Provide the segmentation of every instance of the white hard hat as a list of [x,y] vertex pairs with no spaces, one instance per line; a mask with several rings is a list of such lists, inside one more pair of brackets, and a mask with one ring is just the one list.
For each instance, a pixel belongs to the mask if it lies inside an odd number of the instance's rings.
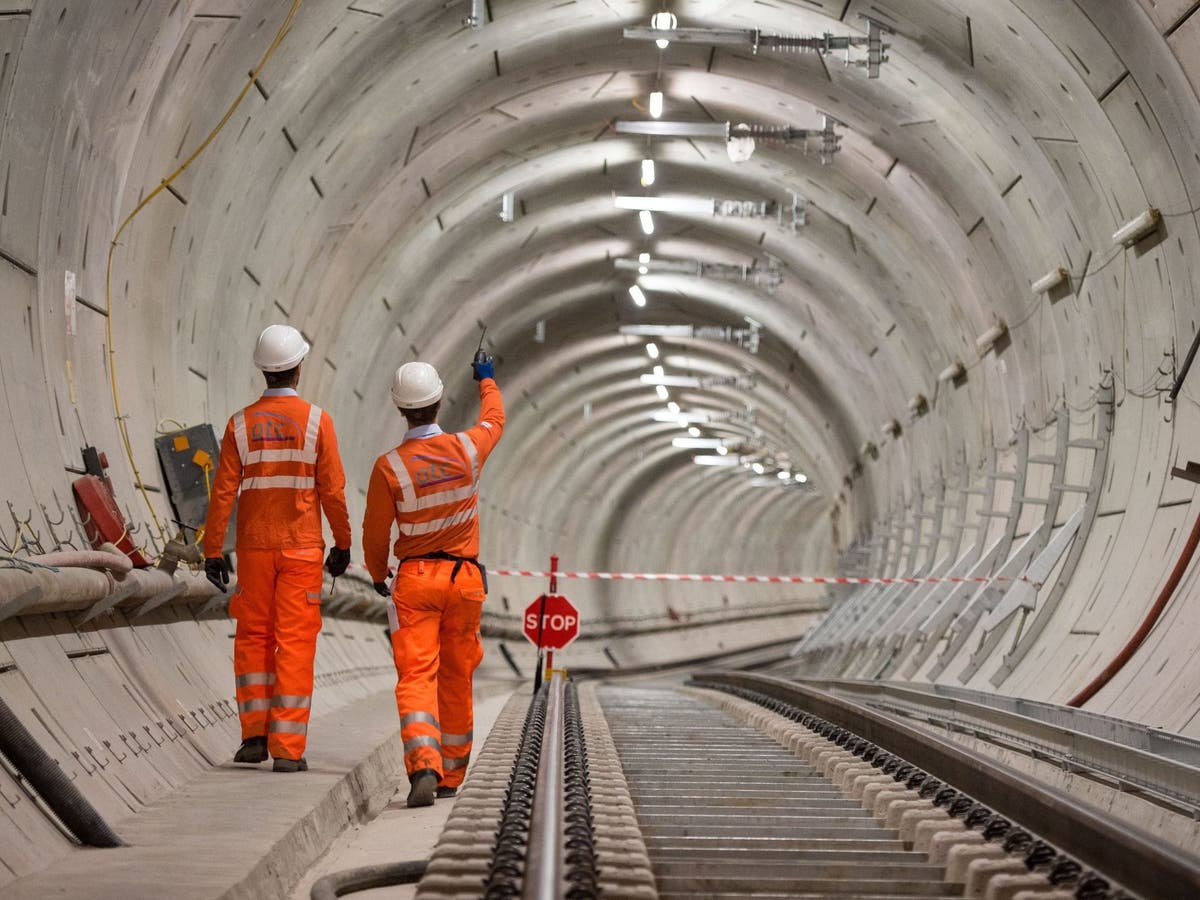
[[443,392],[443,384],[436,369],[432,365],[422,362],[411,362],[403,365],[396,370],[391,391],[393,401],[399,409],[418,409],[429,406],[441,399]]
[[290,370],[302,362],[310,350],[310,346],[297,329],[291,326],[275,324],[267,327],[261,332],[254,351],[253,360],[256,367],[265,372],[278,372]]

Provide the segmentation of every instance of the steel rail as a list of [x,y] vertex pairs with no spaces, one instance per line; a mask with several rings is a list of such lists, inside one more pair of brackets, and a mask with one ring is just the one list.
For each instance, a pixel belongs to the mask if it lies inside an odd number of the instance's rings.
[[1200,743],[1181,736],[1165,735],[1136,724],[1044,704],[1032,704],[1012,698],[997,698],[996,704],[977,692],[964,696],[891,684],[851,681],[822,682],[826,689],[902,716],[928,721],[931,725],[971,734],[1058,763],[1073,772],[1093,773],[1117,781],[1120,788],[1149,794],[1194,817],[1200,812],[1200,767],[1150,748],[1157,747],[1200,760]]
[[564,792],[564,701],[564,676],[556,670],[550,677],[546,721],[541,744],[522,891],[523,900],[556,900],[565,894],[565,848],[564,841],[565,819],[563,800]]
[[753,691],[795,706],[846,729],[900,757],[1036,833],[1039,837],[1144,897],[1200,897],[1200,860],[1126,823],[1114,823],[1066,793],[1044,785],[1031,783],[1028,778],[980,753],[976,753],[885,714],[811,687],[769,676],[731,672],[701,672],[693,675],[697,685],[716,684]]

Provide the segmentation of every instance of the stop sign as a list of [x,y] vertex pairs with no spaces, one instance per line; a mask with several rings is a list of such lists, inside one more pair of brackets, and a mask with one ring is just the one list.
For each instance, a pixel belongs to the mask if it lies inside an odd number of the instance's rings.
[[563,649],[579,635],[579,615],[577,610],[567,598],[559,595],[543,595],[535,600],[526,608],[523,619],[523,632],[530,641],[541,648],[556,650]]

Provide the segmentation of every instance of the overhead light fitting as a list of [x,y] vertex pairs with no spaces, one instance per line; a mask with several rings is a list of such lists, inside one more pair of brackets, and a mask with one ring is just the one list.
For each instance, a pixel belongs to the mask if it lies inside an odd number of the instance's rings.
[[665,386],[660,385],[656,387],[656,393],[659,399],[663,401],[667,401],[669,397],[669,394]]
[[639,214],[640,224],[644,234],[648,236],[654,234],[654,225],[652,216],[650,210],[642,210]]
[[[675,18],[668,13],[660,13],[651,18],[651,27],[632,27],[624,29],[624,38],[638,40],[653,40],[662,48],[674,40],[681,43],[748,46],[755,55],[761,50],[776,50],[795,53],[815,53],[823,57],[836,51],[845,51],[845,65],[867,69],[868,78],[878,78],[881,64],[890,60],[886,54],[891,45],[882,42],[882,35],[891,31],[887,26],[871,17],[863,15],[867,23],[867,36],[836,36],[828,32],[818,37],[764,34],[758,29],[690,28],[665,27],[665,17]],[[851,48],[866,48],[866,59],[851,60],[850,53]]]
[[507,191],[502,194],[501,203],[501,209],[499,215],[501,221],[507,223],[512,223],[515,219],[515,192],[511,191]]
[[619,209],[677,213],[694,213],[713,216],[717,202],[712,198],[688,197],[659,197],[615,196],[614,206]]
[[1007,325],[1003,319],[997,318],[992,326],[976,338],[976,346],[980,356],[984,355],[1003,337],[1007,334]]
[[738,458],[734,457],[715,455],[697,455],[692,458],[694,463],[698,465],[720,467],[739,466]]
[[[619,120],[614,123],[614,132],[621,134],[636,134],[645,136],[719,139],[728,142],[733,139],[783,143],[800,142],[806,146],[810,138],[820,139],[819,153],[822,164],[828,164],[840,149],[841,136],[834,129],[840,122],[828,115],[824,115],[822,127],[818,129],[797,128],[789,125],[781,126],[750,124],[740,124],[733,126],[728,122]],[[745,152],[730,156],[737,162],[746,161],[750,156]],[[749,150],[753,152],[753,144],[749,144]]]
[[644,293],[640,287],[636,284],[629,287],[628,291],[635,305],[640,308],[646,306],[646,298]]
[[965,376],[966,372],[964,364],[960,360],[955,360],[952,364],[948,366],[939,373],[936,380],[940,383],[956,382]]
[[680,408],[678,404],[674,401],[669,401],[667,404],[668,411],[677,416],[680,412]]
[[717,453],[722,456],[727,455],[729,451],[726,446],[722,445],[717,447]]
[[676,274],[734,282],[751,283],[771,291],[782,283],[783,275],[777,259],[768,255],[766,265],[760,265],[757,259],[750,265],[738,265],[722,263],[710,263],[684,259],[651,259],[649,253],[643,253],[635,260],[631,258],[614,258],[614,267],[621,270],[637,271],[641,274]]
[[[660,12],[655,14],[651,18],[651,29],[657,31],[672,31],[676,28],[678,23],[676,16],[669,12]],[[657,46],[661,49],[666,49],[670,42],[668,38],[660,37],[656,39]]]
[[686,426],[690,424],[703,424],[710,421],[710,416],[706,413],[683,413],[675,414],[665,411],[661,411],[653,414],[653,420],[661,422],[670,422]]
[[658,359],[660,354],[657,345],[653,342],[647,342],[645,346],[648,356],[652,359]]
[[761,340],[762,324],[749,317],[743,317],[749,326],[745,328],[736,328],[729,326],[700,326],[688,324],[678,325],[666,325],[644,324],[619,326],[617,333],[631,335],[724,341],[737,344],[753,354],[757,354]]
[[807,475],[803,473],[797,472],[794,476],[794,481],[802,484],[807,483],[809,479]]
[[[655,365],[653,368],[653,375],[657,378],[664,378],[664,367],[661,365]],[[647,376],[642,376],[643,383],[646,383]],[[653,384],[658,382],[649,382]]]
[[659,91],[650,92],[649,99],[649,113],[652,118],[657,119],[661,117],[663,110],[663,93]]
[[1034,294],[1046,294],[1066,281],[1068,274],[1067,270],[1062,267],[1058,267],[1031,283],[1031,289]]
[[1121,226],[1112,236],[1113,243],[1129,247],[1158,228],[1161,218],[1158,208],[1151,207]]
[[648,187],[654,184],[656,175],[655,168],[655,163],[653,159],[643,159],[641,163],[641,175],[640,182],[643,187]]
[[693,426],[688,428],[688,435],[694,438],[698,438],[701,433],[699,429]]
[[762,463],[754,462],[751,467],[753,472],[758,475],[762,475],[765,471],[765,468]]

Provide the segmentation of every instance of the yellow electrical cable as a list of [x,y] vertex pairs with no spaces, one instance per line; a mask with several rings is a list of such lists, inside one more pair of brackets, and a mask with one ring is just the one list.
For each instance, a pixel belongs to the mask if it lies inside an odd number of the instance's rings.
[[244,86],[218,123],[184,162],[141,201],[119,226],[111,240],[107,259],[105,307],[110,379],[114,408],[114,416],[123,442],[124,450],[138,488],[161,538],[167,540],[163,527],[154,510],[134,459],[127,427],[121,410],[116,373],[115,350],[113,339],[111,281],[114,255],[120,236],[136,216],[194,162],[224,128],[255,82],[265,65],[282,42],[293,22],[302,0],[294,0],[291,7],[273,40],[247,80]]

